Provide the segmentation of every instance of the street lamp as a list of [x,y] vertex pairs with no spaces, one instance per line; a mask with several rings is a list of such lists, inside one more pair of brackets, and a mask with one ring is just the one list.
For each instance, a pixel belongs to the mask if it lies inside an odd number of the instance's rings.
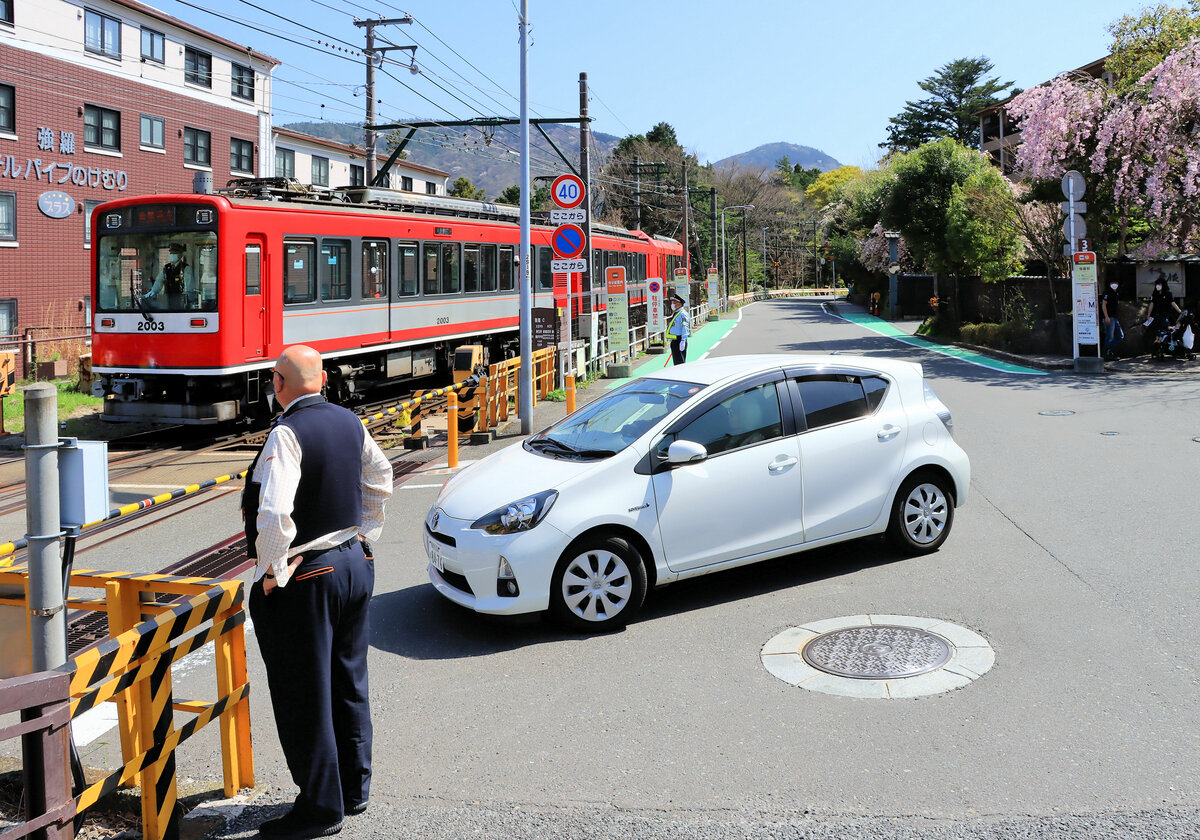
[[[727,274],[727,256],[725,240],[725,222],[724,215],[727,210],[740,210],[747,211],[755,209],[754,205],[735,205],[721,208],[721,236],[723,297],[727,304],[728,297]],[[743,213],[743,230],[745,226],[745,213]],[[745,271],[745,260],[743,260],[743,271]],[[743,244],[744,242],[744,229],[743,231]]]

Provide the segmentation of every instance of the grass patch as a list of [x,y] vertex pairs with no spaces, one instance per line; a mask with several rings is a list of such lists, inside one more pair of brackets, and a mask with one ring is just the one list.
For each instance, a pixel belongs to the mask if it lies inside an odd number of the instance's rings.
[[[58,380],[53,383],[57,389],[57,422],[67,422],[66,434],[73,435],[71,428],[82,424],[83,419],[100,411],[103,403],[102,399],[79,391],[77,382],[69,380]],[[20,382],[15,393],[3,398],[3,407],[4,429],[10,433],[19,434],[24,432],[24,392],[19,388],[33,383]]]

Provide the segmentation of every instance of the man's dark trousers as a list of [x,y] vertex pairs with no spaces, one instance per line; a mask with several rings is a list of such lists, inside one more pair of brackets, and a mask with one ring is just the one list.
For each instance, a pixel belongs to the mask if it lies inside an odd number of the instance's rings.
[[686,363],[686,356],[685,352],[681,347],[682,340],[678,338],[673,338],[670,342],[670,347],[672,356],[673,364],[680,365]]
[[342,817],[347,808],[368,801],[371,772],[372,728],[368,698],[367,653],[369,642],[368,607],[374,583],[374,563],[364,555],[361,543],[355,538],[347,545],[321,552],[308,552],[286,585],[263,596],[261,580],[252,587],[249,608],[267,673],[269,690],[280,741],[293,780],[300,790],[295,807],[308,818],[333,821]]

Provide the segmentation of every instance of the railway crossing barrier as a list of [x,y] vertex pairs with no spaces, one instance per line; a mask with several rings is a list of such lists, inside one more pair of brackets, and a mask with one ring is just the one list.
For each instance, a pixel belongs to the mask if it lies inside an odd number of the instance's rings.
[[[103,597],[68,597],[67,607],[107,612],[109,638],[76,654],[64,667],[71,719],[111,699],[117,706],[123,766],[76,794],[71,813],[82,813],[121,785],[141,784],[142,834],[148,840],[171,840],[178,837],[180,817],[177,806],[175,748],[213,720],[219,719],[225,795],[255,784],[250,732],[249,685],[246,670],[242,582],[166,575],[77,570],[70,575],[70,586],[103,591]],[[170,665],[212,642],[215,657],[216,701],[174,700]],[[29,585],[26,568],[0,573],[0,584]],[[191,713],[194,717],[176,729],[174,712]],[[26,598],[0,598],[0,603],[24,605]],[[66,757],[54,757],[59,772],[66,772]],[[0,683],[5,692],[12,682],[27,679],[20,677]]]

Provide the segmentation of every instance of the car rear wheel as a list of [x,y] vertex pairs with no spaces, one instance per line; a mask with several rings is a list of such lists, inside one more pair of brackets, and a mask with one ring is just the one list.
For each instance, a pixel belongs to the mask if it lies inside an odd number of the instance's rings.
[[647,573],[639,552],[624,539],[613,537],[586,537],[570,546],[557,565],[551,582],[550,609],[555,618],[570,628],[586,632],[603,632],[623,627],[641,607],[647,591]]
[[887,534],[889,539],[895,547],[908,554],[923,554],[937,551],[950,533],[954,515],[953,503],[944,478],[927,473],[911,476],[902,484],[894,502]]

